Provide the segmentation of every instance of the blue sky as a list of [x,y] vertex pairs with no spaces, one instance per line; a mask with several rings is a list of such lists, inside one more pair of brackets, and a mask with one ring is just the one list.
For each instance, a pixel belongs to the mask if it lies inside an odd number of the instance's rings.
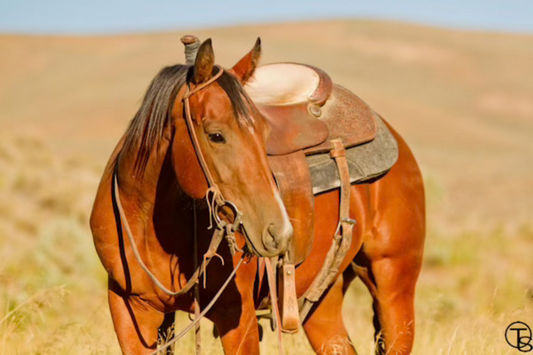
[[341,18],[361,18],[388,19],[464,29],[485,30],[526,33],[533,33],[533,0],[372,0],[360,1],[338,0],[319,1],[303,0],[263,0],[221,0],[217,1],[199,0],[180,1],[161,0],[0,0],[0,33],[52,34],[105,34],[171,30],[226,26],[242,24]]

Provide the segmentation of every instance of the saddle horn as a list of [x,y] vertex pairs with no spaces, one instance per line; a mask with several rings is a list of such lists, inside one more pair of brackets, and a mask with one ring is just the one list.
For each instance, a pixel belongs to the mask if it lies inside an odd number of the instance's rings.
[[186,35],[181,38],[181,42],[183,43],[185,48],[184,49],[186,61],[187,66],[188,65],[194,65],[197,53],[200,46],[200,41],[196,36],[192,35]]

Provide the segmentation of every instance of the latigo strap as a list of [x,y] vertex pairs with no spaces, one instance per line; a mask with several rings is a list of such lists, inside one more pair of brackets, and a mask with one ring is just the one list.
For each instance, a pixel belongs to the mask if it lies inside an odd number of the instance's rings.
[[339,271],[340,265],[344,259],[352,243],[353,227],[357,222],[349,217],[350,207],[350,182],[349,171],[346,159],[344,145],[340,139],[331,140],[333,147],[330,154],[337,164],[341,184],[340,195],[339,218],[337,229],[334,236],[332,245],[329,250],[324,263],[319,273],[313,282],[311,286],[299,300],[300,318],[304,322],[312,307],[320,298],[325,291],[334,281]]

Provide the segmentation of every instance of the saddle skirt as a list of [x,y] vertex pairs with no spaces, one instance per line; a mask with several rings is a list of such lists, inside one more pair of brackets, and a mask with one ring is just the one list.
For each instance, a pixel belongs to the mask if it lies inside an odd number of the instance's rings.
[[[346,149],[346,159],[348,164],[351,184],[360,183],[380,177],[390,170],[398,158],[398,146],[396,140],[382,119],[376,113],[375,118],[377,129],[376,138],[371,141]],[[306,160],[309,167],[312,184],[312,190],[314,195],[332,190],[341,187],[341,181],[335,163],[327,152],[313,155],[307,156]]]

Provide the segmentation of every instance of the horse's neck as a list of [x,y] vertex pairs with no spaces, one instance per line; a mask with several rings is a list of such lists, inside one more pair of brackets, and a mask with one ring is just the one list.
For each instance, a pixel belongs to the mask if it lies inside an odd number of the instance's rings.
[[170,153],[170,141],[164,140],[156,151],[155,149],[151,154],[143,174],[140,174],[135,171],[135,156],[131,154],[120,154],[117,164],[116,172],[120,188],[120,197],[123,204],[128,210],[130,214],[136,217],[132,223],[151,223],[156,209],[158,214],[165,213],[165,209],[159,209],[158,206],[164,206],[172,203],[174,209],[177,202],[186,198],[180,188],[175,175],[172,165]]

